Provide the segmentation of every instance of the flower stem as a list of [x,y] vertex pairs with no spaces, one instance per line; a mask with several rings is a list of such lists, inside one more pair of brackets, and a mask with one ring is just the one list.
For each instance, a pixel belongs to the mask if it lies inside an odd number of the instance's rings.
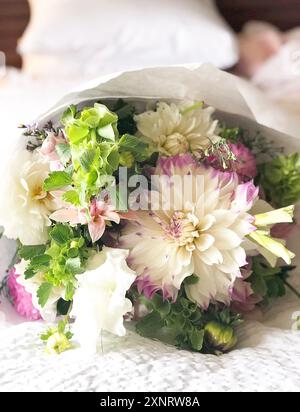
[[285,280],[284,282],[287,287],[300,299],[300,292],[295,289],[289,282]]

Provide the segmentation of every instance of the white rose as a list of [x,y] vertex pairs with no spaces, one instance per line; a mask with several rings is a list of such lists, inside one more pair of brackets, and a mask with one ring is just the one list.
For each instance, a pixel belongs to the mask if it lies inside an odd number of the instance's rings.
[[132,309],[132,304],[130,300],[126,298],[126,293],[130,288],[136,277],[135,273],[127,266],[126,259],[129,251],[109,248],[105,247],[102,251],[94,256],[90,261],[88,265],[89,271],[84,274],[77,277],[78,281],[78,287],[75,293],[71,315],[76,318],[74,326],[74,333],[82,347],[91,352],[95,352],[97,345],[97,341],[102,330],[112,333],[119,336],[124,336],[126,333],[123,316]]
[[56,203],[51,195],[43,191],[43,183],[45,179],[49,174],[50,170],[49,162],[45,161],[38,152],[31,152],[23,150],[10,160],[10,165],[5,176],[1,178],[0,191],[1,204],[0,213],[0,225],[4,226],[6,237],[13,239],[19,239],[24,245],[32,245],[45,243],[48,238],[47,228],[51,223],[49,217],[52,212],[56,209]]

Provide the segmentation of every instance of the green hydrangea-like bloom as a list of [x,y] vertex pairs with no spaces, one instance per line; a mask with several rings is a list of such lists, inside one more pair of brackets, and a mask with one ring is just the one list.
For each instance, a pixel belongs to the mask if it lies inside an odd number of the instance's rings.
[[272,161],[261,166],[261,179],[260,183],[264,190],[268,201],[270,201],[274,207],[284,207],[295,203],[300,200],[300,154],[296,154],[285,156],[281,155]]

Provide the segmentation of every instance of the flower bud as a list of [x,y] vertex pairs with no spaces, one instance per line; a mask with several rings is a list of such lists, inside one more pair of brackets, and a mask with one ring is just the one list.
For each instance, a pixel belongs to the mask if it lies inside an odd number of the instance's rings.
[[223,325],[215,321],[213,321],[208,323],[205,327],[205,333],[209,343],[216,349],[221,351],[226,352],[230,350],[235,346],[237,342],[237,338],[232,327],[231,326]]
[[56,354],[60,354],[65,351],[71,348],[71,345],[65,334],[57,332],[53,333],[48,339],[46,347],[46,352],[51,355]]

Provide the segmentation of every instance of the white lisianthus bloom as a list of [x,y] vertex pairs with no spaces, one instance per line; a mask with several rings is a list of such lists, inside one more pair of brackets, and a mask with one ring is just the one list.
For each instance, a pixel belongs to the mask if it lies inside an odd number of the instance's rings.
[[21,276],[17,277],[17,282],[25,288],[26,292],[32,296],[32,303],[34,307],[40,312],[41,316],[45,321],[50,322],[54,322],[57,316],[57,303],[59,299],[65,297],[65,288],[53,287],[48,300],[45,306],[43,307],[40,306],[39,301],[37,294],[39,288],[45,281],[43,274],[37,274],[33,277],[29,279],[25,279],[24,275],[27,265],[26,261],[22,260],[19,264],[15,265],[16,273]]
[[[212,300],[229,303],[231,299],[231,290],[236,279],[242,276],[240,270],[247,262],[243,244],[245,237],[255,229],[252,223],[255,219],[248,213],[257,197],[258,190],[251,182],[240,184],[236,173],[223,173],[196,163],[191,154],[172,157],[160,159],[155,174],[164,176],[168,179],[163,181],[158,190],[160,194],[165,193],[165,188],[169,185],[172,199],[181,199],[182,208],[178,210],[171,201],[170,209],[162,209],[149,211],[137,211],[136,216],[136,223],[130,222],[123,232],[120,241],[120,246],[130,250],[130,265],[138,274],[137,283],[139,291],[150,298],[156,290],[162,290],[165,296],[175,299],[184,279],[193,274],[199,278],[198,283],[186,286],[186,291],[189,298],[205,309]],[[176,176],[191,176],[189,186],[192,190],[192,197],[186,197],[190,191],[180,189],[174,180]]]
[[42,244],[46,242],[48,238],[48,233],[47,228],[51,223],[49,217],[52,212],[56,209],[56,203],[52,196],[43,190],[43,183],[49,174],[50,170],[49,162],[44,160],[38,152],[30,152],[22,149],[10,162],[10,167],[5,176],[1,178],[0,191],[1,204],[0,213],[0,224],[4,227],[6,237],[13,239],[19,239],[23,245],[31,245]]
[[168,103],[159,102],[156,111],[149,111],[135,116],[135,119],[139,133],[143,136],[153,149],[165,156],[172,156],[189,152],[194,152],[208,148],[211,144],[219,141],[218,130],[218,121],[211,118],[215,108],[209,107],[203,107],[203,103],[166,104]]
[[104,249],[93,257],[88,264],[88,271],[77,277],[78,281],[78,287],[74,295],[72,312],[71,316],[75,317],[75,322],[73,331],[81,346],[90,352],[95,352],[97,346],[97,342],[102,330],[112,333],[119,336],[124,336],[126,332],[123,322],[123,316],[132,309],[132,304],[130,300],[126,298],[126,293],[136,279],[135,273],[127,265],[126,261],[129,251],[104,247]]

